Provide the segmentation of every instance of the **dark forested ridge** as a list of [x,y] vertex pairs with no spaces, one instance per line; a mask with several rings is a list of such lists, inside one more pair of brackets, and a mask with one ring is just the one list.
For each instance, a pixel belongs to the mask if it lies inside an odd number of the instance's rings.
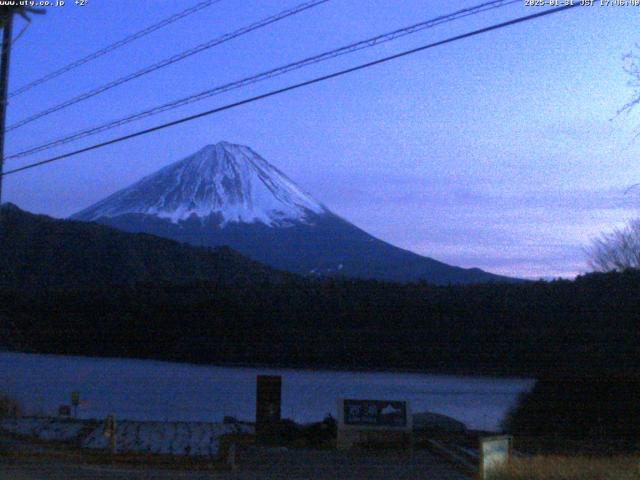
[[1,292],[0,310],[5,328],[5,343],[22,350],[57,353],[157,358],[195,362],[234,363],[377,369],[390,368],[449,372],[537,376],[542,375],[637,371],[640,359],[639,302],[640,272],[617,274],[597,274],[570,281],[513,285],[490,285],[441,287],[340,280],[315,281],[300,279],[252,286],[201,282],[179,285],[157,283],[57,291]]
[[[20,350],[54,353],[151,358],[198,362],[374,369],[399,369],[464,373],[535,376],[636,372],[640,363],[640,271],[581,276],[575,281],[439,286],[340,279],[313,280],[273,271],[228,251],[211,252],[152,237],[119,233],[123,238],[134,237],[142,244],[128,247],[133,275],[126,283],[117,281],[121,276],[92,273],[91,280],[71,281],[60,275],[81,274],[83,265],[66,266],[63,252],[52,252],[51,270],[33,278],[57,278],[56,282],[12,281],[10,276],[25,278],[14,264],[3,263],[0,293],[0,344]],[[61,240],[60,245],[86,249],[87,262],[101,256],[104,262],[114,261],[105,245],[85,245],[71,235]],[[174,277],[150,270],[165,251],[175,255],[171,268],[192,273]],[[17,244],[14,261],[45,261],[23,245]],[[206,261],[206,280],[196,280],[202,270],[184,264]],[[56,237],[56,221],[47,218],[49,237]],[[71,222],[81,229],[111,229]],[[140,267],[134,260],[147,254],[150,259]],[[29,245],[29,231],[23,231],[22,241]]]
[[10,203],[2,206],[0,237],[0,286],[21,289],[72,288],[155,281],[165,281],[179,283],[196,280],[209,280],[217,282],[247,282],[276,281],[290,276],[250,260],[225,247],[215,248],[202,248],[184,245],[177,242],[145,234],[130,234],[96,224],[56,219],[23,211]]

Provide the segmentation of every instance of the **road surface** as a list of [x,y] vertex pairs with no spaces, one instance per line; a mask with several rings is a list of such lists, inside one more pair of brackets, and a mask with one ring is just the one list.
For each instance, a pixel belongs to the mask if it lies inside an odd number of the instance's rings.
[[278,479],[316,479],[320,480],[355,479],[387,480],[392,479],[469,480],[470,476],[465,476],[444,460],[425,450],[415,450],[412,454],[394,451],[378,451],[374,452],[271,448],[239,447],[236,456],[237,468],[233,471],[208,470],[188,471],[183,467],[176,469],[162,469],[156,466],[146,468],[137,466],[86,464],[82,452],[75,449],[62,450],[58,447],[22,440],[0,434],[0,480],[157,480],[180,479],[190,480],[211,479],[229,480]]
[[[127,466],[89,465],[77,460],[66,460],[55,457],[46,457],[39,448],[38,455],[0,455],[0,480],[151,480],[186,479],[190,480],[211,479],[229,480],[278,479],[313,479],[324,480],[364,478],[373,480],[404,479],[457,480],[469,480],[469,478],[438,457],[425,450],[416,450],[413,454],[393,452],[371,452],[293,449],[268,449],[248,448],[237,453],[237,469],[233,471],[194,471],[161,469],[156,466],[147,468]],[[15,444],[11,447],[15,452]]]

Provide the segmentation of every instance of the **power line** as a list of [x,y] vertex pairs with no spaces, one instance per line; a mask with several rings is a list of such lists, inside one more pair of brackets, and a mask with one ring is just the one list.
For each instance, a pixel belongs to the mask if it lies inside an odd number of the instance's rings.
[[180,61],[194,55],[251,32],[262,28],[327,2],[330,0],[311,0],[249,25],[205,43],[165,59],[152,65],[107,83],[35,114],[7,127],[6,131],[9,132],[34,121],[105,92],[118,86]]
[[316,55],[236,81],[209,89],[202,92],[124,117],[99,126],[93,127],[7,156],[7,159],[21,158],[112,129],[129,123],[192,103],[223,93],[281,75],[314,64],[381,44],[430,28],[462,18],[509,5],[521,0],[495,0],[425,21],[406,27]]
[[13,174],[84,153],[127,140],[197,119],[261,100],[290,91],[331,79],[410,55],[439,46],[510,26],[539,18],[580,6],[579,2],[543,11],[486,27],[405,51],[370,62],[305,81],[229,104],[146,129],[60,155],[44,160],[36,162],[4,172],[2,176]]
[[21,94],[33,88],[87,63],[115,50],[123,46],[190,15],[221,1],[222,0],[208,0],[199,3],[192,7],[188,8],[142,30],[137,32],[69,64],[29,83],[17,89],[9,94],[10,98]]
[[18,41],[28,29],[31,25],[30,22],[27,22],[20,31],[13,39],[11,43],[13,49]]

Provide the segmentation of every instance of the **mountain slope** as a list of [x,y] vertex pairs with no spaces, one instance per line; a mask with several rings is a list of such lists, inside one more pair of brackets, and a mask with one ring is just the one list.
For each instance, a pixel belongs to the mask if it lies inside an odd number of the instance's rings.
[[97,220],[104,217],[112,218],[125,214],[136,213],[170,220],[175,223],[193,217],[206,218],[214,215],[222,227],[231,222],[251,223],[258,222],[271,226],[285,226],[296,221],[304,222],[307,215],[327,213],[326,209],[301,190],[281,172],[247,147],[221,142],[216,145],[207,146],[188,158],[170,165],[76,214],[74,218],[85,220]]
[[76,214],[72,218],[85,221],[93,221],[131,232],[144,232],[199,246],[228,246],[253,259],[279,269],[305,275],[336,275],[394,281],[427,281],[438,284],[459,283],[473,283],[514,280],[475,269],[458,268],[396,247],[374,237],[336,215],[303,191],[291,180],[248,147],[221,142],[206,147],[186,158],[170,165]]
[[23,211],[10,203],[2,206],[0,245],[0,287],[26,289],[59,287],[70,288],[100,286],[115,284],[132,284],[138,282],[170,282],[175,284],[199,280],[207,280],[225,283],[254,283],[264,281],[278,281],[291,276],[287,273],[278,272],[245,258],[228,248],[209,249],[199,248],[144,234],[125,233],[105,226],[80,222],[54,219],[43,215],[36,215]]

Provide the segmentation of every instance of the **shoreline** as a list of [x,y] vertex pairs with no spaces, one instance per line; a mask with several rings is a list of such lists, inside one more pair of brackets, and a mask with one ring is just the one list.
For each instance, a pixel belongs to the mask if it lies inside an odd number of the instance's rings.
[[213,363],[184,360],[141,357],[98,355],[67,354],[17,350],[0,347],[0,355],[4,353],[60,357],[67,358],[98,359],[102,360],[129,361],[133,360],[163,363],[219,368],[282,370],[341,373],[399,374],[422,375],[463,378],[502,379],[533,381],[538,377],[512,374],[470,372],[464,369],[430,370],[391,367],[387,368],[374,368],[328,365],[330,364],[297,365],[285,364],[268,364],[257,362],[221,362]]

